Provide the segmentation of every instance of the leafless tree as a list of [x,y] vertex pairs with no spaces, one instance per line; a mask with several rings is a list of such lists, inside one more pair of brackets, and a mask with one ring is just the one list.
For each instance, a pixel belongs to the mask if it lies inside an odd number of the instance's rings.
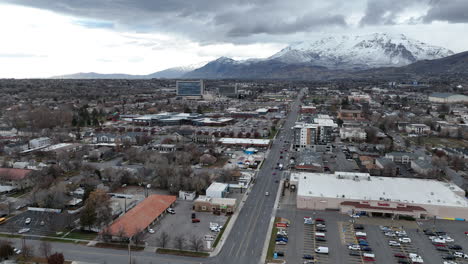
[[159,247],[166,248],[167,245],[169,244],[170,238],[169,234],[167,232],[163,231],[158,237],[157,239],[157,243]]
[[177,235],[174,239],[174,244],[175,248],[180,249],[178,250],[183,250],[185,246],[186,240],[184,236],[182,235]]
[[50,254],[51,254],[52,248],[51,243],[50,243],[46,241],[42,241],[39,246],[39,250],[42,255],[45,259],[49,258]]
[[190,245],[191,249],[197,252],[203,249],[203,240],[195,235],[192,235],[190,239]]

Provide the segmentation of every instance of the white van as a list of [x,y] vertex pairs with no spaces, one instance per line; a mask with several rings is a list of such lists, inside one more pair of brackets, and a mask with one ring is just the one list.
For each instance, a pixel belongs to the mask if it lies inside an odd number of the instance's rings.
[[375,254],[371,253],[363,253],[363,257],[374,258],[375,258]]
[[328,247],[319,247],[315,249],[315,252],[321,254],[328,254],[329,252],[329,251]]

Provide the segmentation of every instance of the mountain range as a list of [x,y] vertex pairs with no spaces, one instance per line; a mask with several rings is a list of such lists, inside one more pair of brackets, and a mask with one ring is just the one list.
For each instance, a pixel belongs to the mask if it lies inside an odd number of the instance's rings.
[[[227,57],[222,57],[208,63],[172,68],[146,75],[107,74],[83,73],[61,76],[54,78],[115,78],[138,79],[154,78],[217,79],[296,79],[323,80],[349,78],[365,78],[369,76],[373,76],[389,74],[394,75],[420,75],[435,71],[439,74],[461,71],[466,71],[466,53],[455,54],[447,49],[431,45],[409,38],[402,34],[393,35],[382,33],[360,36],[342,36],[328,37],[315,41],[306,41],[294,43],[271,56],[264,59],[235,60]],[[457,67],[446,63],[454,60],[462,64]]]

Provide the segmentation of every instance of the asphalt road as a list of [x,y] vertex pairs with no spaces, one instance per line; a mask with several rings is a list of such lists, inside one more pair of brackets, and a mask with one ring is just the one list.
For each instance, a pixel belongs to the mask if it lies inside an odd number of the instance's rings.
[[[299,107],[299,100],[300,96],[292,103],[291,110],[285,121],[283,127],[278,134],[262,167],[257,174],[256,182],[251,191],[248,198],[237,219],[219,255],[214,259],[215,263],[259,263],[261,256],[265,240],[269,231],[268,226],[273,213],[273,208],[278,188],[279,183],[275,183],[275,180],[280,180],[281,174],[272,175],[278,162],[283,163],[287,162],[286,157],[280,159],[281,155],[286,156],[279,152],[285,148],[284,140],[292,141],[292,127],[297,119]],[[269,191],[268,197],[264,194]]]
[[[280,151],[290,147],[285,147],[284,140],[292,141],[292,127],[297,119],[300,102],[299,103],[300,94],[292,104],[290,111],[281,130],[278,133],[270,149],[269,153],[257,175],[256,182],[253,187],[220,253],[215,257],[206,259],[182,257],[166,255],[158,255],[153,252],[132,252],[132,258],[137,263],[165,263],[170,264],[175,263],[179,264],[192,263],[220,263],[227,264],[231,263],[256,264],[260,263],[264,243],[270,230],[268,228],[270,220],[273,215],[273,208],[278,188],[279,183],[275,183],[275,180],[280,180],[281,174],[272,175],[278,162],[286,164],[287,161],[285,154],[280,154]],[[66,259],[92,263],[129,263],[129,253],[123,250],[118,250],[88,247],[80,245],[64,243],[52,243],[53,251],[62,252]],[[40,241],[34,240],[28,240],[27,243],[38,249]],[[17,247],[21,247],[21,241],[18,239],[9,239],[15,242]],[[285,156],[283,159],[279,159],[281,155]],[[269,191],[268,197],[264,194]]]

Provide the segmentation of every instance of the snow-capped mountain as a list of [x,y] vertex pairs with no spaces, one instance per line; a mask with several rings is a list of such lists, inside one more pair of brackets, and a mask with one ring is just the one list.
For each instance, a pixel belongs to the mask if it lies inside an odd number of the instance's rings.
[[170,68],[157,72],[147,75],[147,77],[152,78],[179,78],[185,74],[194,70],[202,67],[206,65],[208,62],[200,62],[202,63],[191,64],[189,65]]
[[409,38],[402,34],[395,35],[383,33],[375,33],[375,34],[359,36],[342,36],[328,37],[312,42],[306,41],[295,43],[287,47],[270,57],[269,59],[274,59],[289,64],[302,63],[326,67],[330,69],[361,69],[393,66],[400,67],[421,60],[431,60],[445,57],[455,54],[447,49],[427,44],[420,41]]

